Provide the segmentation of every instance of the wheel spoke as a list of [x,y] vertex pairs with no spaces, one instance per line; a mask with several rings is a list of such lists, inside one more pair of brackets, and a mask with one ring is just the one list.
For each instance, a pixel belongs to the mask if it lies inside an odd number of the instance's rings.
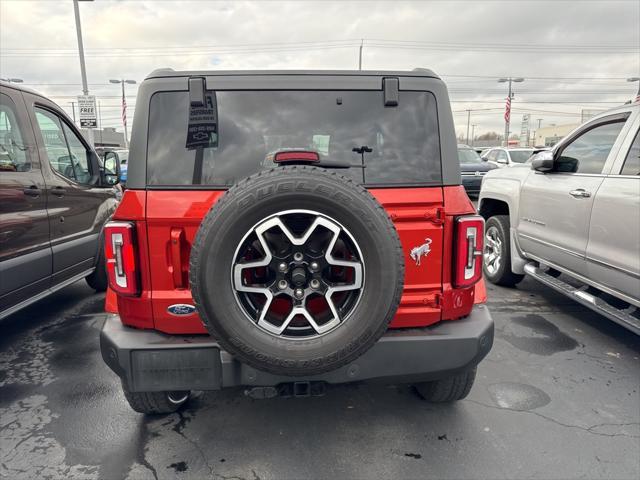
[[[335,221],[318,213],[304,210],[294,210],[279,213],[255,225],[242,241],[234,258],[239,259],[239,251],[250,234],[255,234],[264,252],[264,258],[233,264],[233,285],[237,295],[242,292],[241,306],[247,311],[259,327],[276,336],[291,335],[302,338],[309,337],[296,332],[307,330],[317,335],[325,333],[339,325],[343,320],[341,314],[346,317],[354,306],[353,299],[359,293],[351,293],[335,301],[332,297],[337,292],[355,292],[361,290],[364,284],[364,269],[359,249],[352,236]],[[293,305],[282,323],[276,324],[269,313],[276,295],[283,295],[291,299]],[[279,230],[292,247],[283,258],[281,249],[286,247],[274,245],[273,251],[267,238],[274,228]],[[301,214],[310,217],[308,226],[301,235],[296,235],[290,226],[289,214]],[[322,295],[326,303],[325,311],[317,318],[307,308],[307,299],[314,294]],[[269,284],[251,284],[246,271],[266,267]],[[349,270],[348,281],[337,281],[335,267]],[[265,296],[265,301],[260,308],[247,294],[259,294]],[[296,316],[303,317],[309,325],[302,327],[296,322],[295,327],[289,327]],[[323,260],[309,252],[317,252],[318,247],[325,251]],[[334,251],[340,239],[340,249],[339,258],[334,257]],[[350,302],[349,311],[342,313],[346,301]],[[340,280],[344,280],[344,274],[338,274]],[[322,266],[310,266],[315,262]],[[315,234],[321,228],[323,233]],[[282,261],[287,267],[280,267]],[[278,261],[274,263],[274,255]]]

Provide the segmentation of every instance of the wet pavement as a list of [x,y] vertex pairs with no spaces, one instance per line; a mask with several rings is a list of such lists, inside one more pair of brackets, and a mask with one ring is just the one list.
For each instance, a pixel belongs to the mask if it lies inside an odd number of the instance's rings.
[[251,400],[240,390],[197,393],[182,413],[150,418],[133,412],[125,402],[116,376],[101,362],[97,335],[103,321],[103,295],[95,295],[82,281],[0,322],[0,477],[9,479],[32,478],[203,478],[226,479],[321,478],[640,478],[640,338],[527,278],[516,290],[489,286],[490,307],[496,323],[496,338],[492,352],[479,368],[477,382],[468,399],[453,405],[432,405],[421,400],[409,386],[350,385],[331,388],[323,398]]

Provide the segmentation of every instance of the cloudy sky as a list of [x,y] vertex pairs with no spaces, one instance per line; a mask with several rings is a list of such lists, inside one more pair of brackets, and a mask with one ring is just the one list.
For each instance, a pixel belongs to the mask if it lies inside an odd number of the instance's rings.
[[[379,2],[352,1],[242,2],[111,1],[80,2],[80,6],[90,93],[98,96],[104,126],[120,126],[119,85],[108,84],[112,77],[140,81],[153,69],[167,66],[178,69],[357,69],[359,44],[363,43],[363,69],[409,70],[418,67],[430,68],[442,76],[449,88],[457,131],[466,135],[468,109],[477,134],[491,131],[503,132],[503,112],[506,87],[496,81],[503,76],[524,77],[526,82],[516,85],[511,130],[519,132],[521,115],[529,112],[536,125],[541,118],[543,126],[579,122],[581,109],[606,109],[634,97],[638,86],[625,79],[640,76],[640,0],[517,1],[511,0]],[[73,98],[82,91],[72,0],[30,2],[18,0],[0,0],[0,77],[20,77],[26,84],[52,98],[70,112]],[[130,118],[135,107],[136,85],[127,89]]]

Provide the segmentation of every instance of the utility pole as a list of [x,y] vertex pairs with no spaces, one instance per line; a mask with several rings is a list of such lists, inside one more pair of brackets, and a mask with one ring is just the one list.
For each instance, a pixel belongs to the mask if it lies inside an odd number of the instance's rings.
[[475,138],[475,127],[478,125],[474,124],[472,126],[471,144],[472,148],[473,147]]
[[[79,9],[78,0],[73,0],[76,29],[78,46],[80,63],[82,81],[83,91],[83,95],[89,95],[84,54],[84,49],[82,36],[81,23]],[[89,142],[93,147],[94,143],[93,129],[87,128]]]
[[466,135],[466,144],[469,145],[469,136],[470,118],[471,110],[469,109],[467,109],[468,117]]
[[363,44],[363,39],[361,39],[361,43],[359,49],[359,66],[358,70],[362,70],[362,62]]
[[640,77],[629,77],[631,78],[627,78],[627,82],[638,82],[638,90],[636,96],[633,101],[636,102],[640,102]]
[[72,115],[74,123],[74,124],[76,123],[75,106],[75,102],[70,102],[72,106]]
[[539,130],[541,127],[541,122],[544,120],[541,118],[537,118],[539,119],[536,119],[538,123],[537,128],[534,133],[533,146],[537,145],[536,144],[537,134]]
[[101,103],[102,102],[98,101],[98,122],[100,137],[100,144],[103,145],[103,128],[101,114]]
[[498,83],[503,83],[508,82],[508,90],[507,105],[505,111],[505,146],[508,147],[509,139],[509,135],[511,106],[511,102],[514,97],[512,90],[512,83],[520,83],[524,81],[524,78],[519,77],[515,78],[509,77],[507,78],[502,78],[498,79]]

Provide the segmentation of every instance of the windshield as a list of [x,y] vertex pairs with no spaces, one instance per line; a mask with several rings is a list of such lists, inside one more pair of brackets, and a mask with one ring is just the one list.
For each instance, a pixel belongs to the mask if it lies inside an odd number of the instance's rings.
[[[397,107],[385,107],[382,91],[219,91],[215,92],[216,114],[210,114],[213,122],[209,131],[197,131],[198,138],[187,139],[189,112],[189,92],[158,92],[151,98],[147,160],[148,185],[187,185],[198,184],[225,187],[261,170],[274,167],[273,162],[266,160],[268,154],[279,149],[293,148],[317,151],[324,162],[344,162],[355,166],[339,172],[359,183],[371,185],[395,185],[438,184],[441,180],[440,150],[435,97],[429,92],[401,91]],[[201,164],[201,181],[194,180],[194,166]]]
[[508,153],[510,153],[511,161],[517,163],[524,163],[531,157],[533,153],[533,149],[530,149],[526,150],[513,150]]
[[458,151],[458,156],[460,164],[473,164],[482,163],[482,160],[476,151],[472,149],[460,148]]

